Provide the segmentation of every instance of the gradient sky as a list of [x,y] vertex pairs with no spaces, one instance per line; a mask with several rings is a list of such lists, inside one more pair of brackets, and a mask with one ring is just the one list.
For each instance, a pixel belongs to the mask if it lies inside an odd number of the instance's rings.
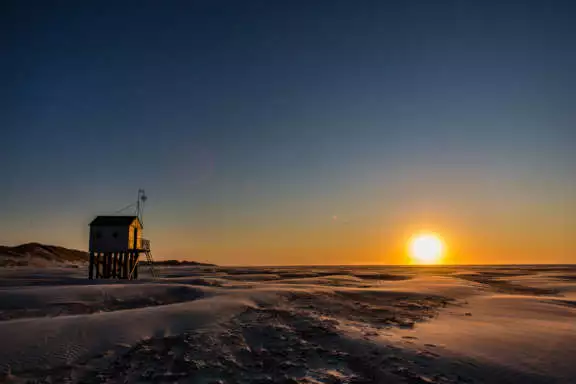
[[87,249],[88,224],[94,215],[112,213],[135,200],[138,188],[145,188],[149,196],[145,214],[145,236],[151,239],[156,259],[179,258],[226,264],[406,264],[405,243],[412,233],[425,229],[442,235],[448,247],[447,263],[576,263],[576,9],[570,2],[476,1],[37,1],[3,1],[0,7],[0,181],[0,245],[34,241]]

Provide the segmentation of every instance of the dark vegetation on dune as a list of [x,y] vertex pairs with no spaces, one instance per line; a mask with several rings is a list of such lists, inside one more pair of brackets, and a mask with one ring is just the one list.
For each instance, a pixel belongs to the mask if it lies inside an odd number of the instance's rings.
[[27,243],[12,247],[6,246],[0,246],[0,267],[13,266],[29,266],[33,260],[57,263],[75,263],[88,261],[88,252],[50,245],[46,245],[38,243]]
[[[89,253],[85,251],[71,249],[59,246],[41,244],[32,242],[15,246],[0,246],[0,267],[38,266],[50,265],[52,263],[72,265],[80,263],[87,263],[89,259]],[[216,266],[213,264],[203,263],[192,261],[170,260],[161,260],[154,263],[155,265],[164,266]]]

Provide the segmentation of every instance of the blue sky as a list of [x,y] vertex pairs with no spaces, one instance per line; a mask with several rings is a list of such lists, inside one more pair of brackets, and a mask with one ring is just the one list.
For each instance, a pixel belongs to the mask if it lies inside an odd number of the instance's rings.
[[[453,243],[455,261],[574,262],[576,245],[570,234],[576,230],[576,135],[574,107],[576,100],[575,7],[569,2],[474,2],[288,1],[54,2],[27,1],[2,4],[1,114],[0,189],[0,244],[39,241],[86,249],[88,223],[94,214],[111,213],[134,200],[138,188],[145,188],[150,197],[146,213],[146,230],[159,257],[191,258],[227,264],[298,263],[401,262],[398,246],[409,232],[425,227],[442,233]],[[551,260],[539,257],[548,248]]]

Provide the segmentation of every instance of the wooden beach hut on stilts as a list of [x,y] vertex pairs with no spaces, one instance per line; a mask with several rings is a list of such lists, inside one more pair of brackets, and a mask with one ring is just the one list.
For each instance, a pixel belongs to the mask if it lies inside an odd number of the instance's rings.
[[143,189],[138,192],[137,215],[123,216],[97,216],[90,224],[89,247],[89,264],[88,279],[138,279],[138,269],[140,261],[140,255],[144,254],[152,276],[157,277],[153,264],[153,260],[150,245],[150,241],[142,237],[143,228],[140,203],[146,200]]

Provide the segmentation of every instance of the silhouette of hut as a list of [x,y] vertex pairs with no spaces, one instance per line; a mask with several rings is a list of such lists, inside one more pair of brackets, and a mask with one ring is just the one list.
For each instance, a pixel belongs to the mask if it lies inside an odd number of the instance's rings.
[[90,224],[89,250],[90,254],[89,273],[89,279],[98,278],[138,279],[138,266],[140,253],[145,253],[147,260],[152,268],[152,257],[150,251],[150,242],[142,238],[143,226],[139,216],[97,216]]

